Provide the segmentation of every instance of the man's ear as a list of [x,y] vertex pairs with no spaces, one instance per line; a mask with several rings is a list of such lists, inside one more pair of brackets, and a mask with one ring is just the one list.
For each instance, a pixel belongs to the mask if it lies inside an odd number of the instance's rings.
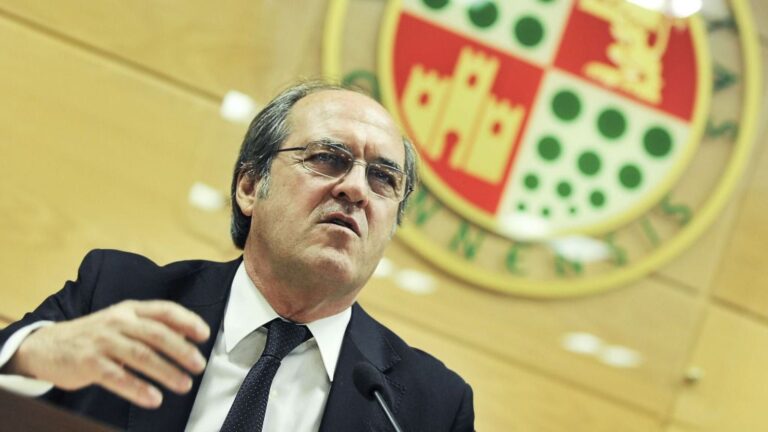
[[235,196],[240,211],[246,216],[251,216],[256,201],[257,181],[255,176],[246,172],[241,172],[238,177],[237,186]]

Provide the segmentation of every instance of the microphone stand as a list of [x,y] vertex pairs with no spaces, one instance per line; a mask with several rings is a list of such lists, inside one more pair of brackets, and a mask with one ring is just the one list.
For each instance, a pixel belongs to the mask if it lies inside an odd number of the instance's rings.
[[384,412],[386,416],[396,432],[403,432],[396,420],[392,413],[389,409],[382,396],[380,392],[374,389],[373,393],[377,401]]

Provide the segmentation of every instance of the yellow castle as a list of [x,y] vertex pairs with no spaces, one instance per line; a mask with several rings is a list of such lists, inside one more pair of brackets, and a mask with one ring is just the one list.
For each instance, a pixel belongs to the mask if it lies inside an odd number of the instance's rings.
[[415,141],[426,157],[432,160],[440,160],[446,158],[451,168],[493,184],[501,183],[508,159],[520,130],[525,111],[524,107],[496,97],[490,92],[500,67],[498,59],[475,50],[470,47],[463,47],[454,67],[452,76],[442,77],[434,70],[428,70],[418,64],[411,69],[405,88],[402,103],[402,109],[409,122]]
[[[594,61],[588,63],[584,70],[585,74],[611,88],[618,88],[652,104],[658,104],[661,100],[661,94],[664,83],[662,76],[662,60],[668,46],[673,20],[661,13],[649,10],[623,0],[581,0],[579,7],[584,11],[610,23],[610,31],[614,41],[606,48],[606,56],[612,62],[608,64]],[[675,27],[684,28],[686,24],[684,20],[676,20]],[[652,44],[650,35],[654,36]]]

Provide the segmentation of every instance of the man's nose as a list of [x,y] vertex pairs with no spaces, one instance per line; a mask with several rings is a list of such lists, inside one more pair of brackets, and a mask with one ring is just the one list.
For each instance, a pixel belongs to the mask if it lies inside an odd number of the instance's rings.
[[338,181],[334,187],[333,192],[333,196],[337,198],[343,198],[361,207],[367,205],[370,192],[366,174],[367,166],[361,162],[357,162],[352,167],[349,172]]

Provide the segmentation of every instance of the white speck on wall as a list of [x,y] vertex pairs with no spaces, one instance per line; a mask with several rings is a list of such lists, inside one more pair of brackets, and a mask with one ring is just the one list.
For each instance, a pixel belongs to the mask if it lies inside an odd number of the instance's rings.
[[603,345],[603,341],[598,337],[592,334],[583,332],[575,332],[571,333],[567,333],[563,338],[562,343],[563,348],[568,351],[580,354],[594,355],[600,351]]
[[588,263],[606,260],[610,255],[610,249],[606,243],[589,237],[573,235],[556,239],[549,242],[549,246],[559,255],[569,260]]
[[404,269],[397,272],[397,273],[394,277],[396,284],[402,289],[413,294],[424,295],[430,294],[436,291],[436,283],[434,277],[426,273],[420,271],[408,269]]
[[382,257],[377,266],[374,272],[373,276],[377,278],[383,278],[390,277],[394,272],[394,265],[391,260],[385,257]]
[[703,6],[702,0],[626,0],[631,3],[640,7],[654,11],[660,12],[675,18],[686,18],[702,10]]
[[258,111],[258,107],[255,101],[250,96],[235,90],[230,90],[225,94],[220,107],[220,115],[226,120],[237,123],[249,123]]
[[498,220],[498,229],[512,238],[521,241],[532,241],[545,239],[552,235],[551,224],[546,220],[542,218],[518,212],[503,214]]
[[190,188],[188,195],[188,202],[194,207],[202,210],[211,212],[223,209],[226,205],[227,197],[222,193],[213,187],[202,182],[195,182]]
[[605,346],[598,355],[598,358],[604,363],[611,366],[619,368],[631,368],[639,366],[643,360],[641,355],[637,351],[621,346]]

